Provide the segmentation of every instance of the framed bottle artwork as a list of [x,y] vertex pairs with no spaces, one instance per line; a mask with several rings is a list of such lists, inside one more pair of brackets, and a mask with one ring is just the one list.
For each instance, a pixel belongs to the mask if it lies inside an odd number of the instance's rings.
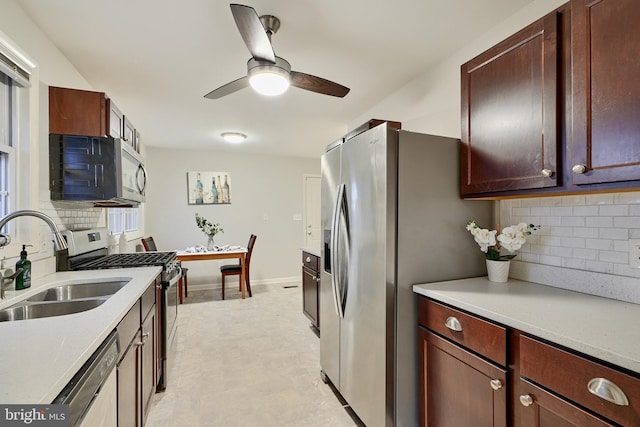
[[229,172],[221,172],[191,171],[187,173],[187,182],[188,204],[191,205],[217,204],[231,204],[231,178]]

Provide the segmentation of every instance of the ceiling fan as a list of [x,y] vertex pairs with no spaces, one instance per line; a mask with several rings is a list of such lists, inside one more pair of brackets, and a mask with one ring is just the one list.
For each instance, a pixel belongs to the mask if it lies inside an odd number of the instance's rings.
[[224,85],[206,94],[204,98],[217,99],[235,92],[250,85],[257,91],[266,95],[278,95],[284,92],[291,85],[306,90],[322,94],[338,97],[344,97],[351,89],[334,82],[312,75],[291,70],[290,64],[284,59],[275,55],[271,43],[271,36],[277,32],[281,24],[277,17],[270,15],[259,16],[253,7],[237,4],[230,4],[231,10],[237,26],[244,41],[252,56],[247,63],[247,75]]

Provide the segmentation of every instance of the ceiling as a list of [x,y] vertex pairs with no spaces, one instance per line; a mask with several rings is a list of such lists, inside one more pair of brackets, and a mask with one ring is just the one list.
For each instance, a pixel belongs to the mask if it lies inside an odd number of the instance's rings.
[[[216,150],[318,158],[326,145],[346,132],[351,122],[434,64],[533,0],[304,0],[253,0],[242,3],[256,8],[258,15],[269,14],[277,16],[281,22],[280,30],[272,38],[275,53],[289,61],[293,70],[315,75],[348,86],[352,91],[343,99],[305,91],[294,87],[278,98],[263,97],[247,88],[217,100],[204,99],[204,95],[215,88],[246,75],[246,63],[250,55],[236,27],[228,3],[217,0],[17,0],[23,9],[95,89],[106,92],[141,132],[145,146]],[[231,145],[223,141],[219,134],[225,131],[239,131],[249,136],[243,144]]]

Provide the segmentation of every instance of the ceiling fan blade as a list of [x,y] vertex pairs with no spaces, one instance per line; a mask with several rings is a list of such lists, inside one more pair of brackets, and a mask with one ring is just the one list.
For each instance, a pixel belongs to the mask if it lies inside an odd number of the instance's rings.
[[267,61],[275,63],[275,55],[269,38],[255,10],[251,7],[238,4],[231,4],[230,7],[238,29],[247,47],[251,54],[255,59]]
[[218,99],[222,97],[230,94],[249,86],[249,81],[247,75],[224,85],[208,93],[204,97],[208,99]]
[[351,89],[331,81],[315,76],[299,72],[291,71],[290,74],[290,84],[293,86],[310,91],[322,94],[338,97],[345,97]]

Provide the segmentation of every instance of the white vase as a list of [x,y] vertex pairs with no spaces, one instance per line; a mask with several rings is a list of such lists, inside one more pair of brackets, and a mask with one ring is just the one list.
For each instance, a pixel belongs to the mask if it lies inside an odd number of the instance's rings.
[[510,260],[499,261],[493,260],[486,260],[487,269],[488,277],[489,281],[494,282],[499,282],[503,283],[508,281],[509,272],[510,264]]
[[209,237],[208,235],[207,250],[208,251],[214,251],[214,236],[210,235]]

